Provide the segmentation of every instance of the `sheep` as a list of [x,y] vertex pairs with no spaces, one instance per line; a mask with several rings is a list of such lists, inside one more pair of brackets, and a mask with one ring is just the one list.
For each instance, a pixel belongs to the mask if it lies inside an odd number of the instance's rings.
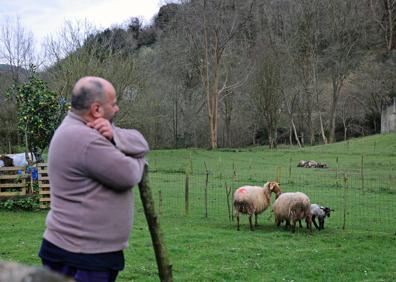
[[[328,207],[319,206],[318,204],[311,204],[311,208],[312,222],[317,229],[320,230],[324,229],[324,221],[326,216],[329,217],[330,217],[330,212],[335,210]],[[319,223],[319,227],[317,224],[315,220],[316,217],[318,217]],[[302,227],[301,220],[299,220],[299,227]]]
[[[317,204],[311,204],[311,207],[312,221],[315,227],[319,230],[325,229],[324,228],[324,221],[326,216],[329,217],[330,217],[330,212],[335,210],[328,207],[324,207]],[[315,220],[316,216],[317,217],[319,222],[319,227],[317,224]]]
[[275,220],[278,227],[284,219],[286,222],[286,227],[292,224],[291,229],[292,232],[295,232],[295,228],[296,222],[302,219],[305,219],[310,233],[312,232],[311,211],[310,206],[310,202],[309,197],[305,194],[301,192],[289,192],[280,194],[274,203],[272,209],[275,215]]
[[248,214],[249,218],[250,230],[254,231],[252,223],[252,215],[255,214],[255,226],[259,225],[258,224],[257,219],[258,214],[259,214],[266,210],[270,204],[271,192],[273,192],[277,195],[281,193],[280,187],[277,182],[267,182],[264,187],[256,186],[243,186],[237,189],[234,193],[233,198],[233,202],[235,213],[237,220],[237,230],[240,231],[240,220],[239,213]]

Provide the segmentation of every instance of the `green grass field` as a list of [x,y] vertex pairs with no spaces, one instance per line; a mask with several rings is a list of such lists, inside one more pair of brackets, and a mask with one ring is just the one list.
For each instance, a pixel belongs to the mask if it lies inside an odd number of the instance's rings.
[[[157,211],[161,210],[160,221],[173,269],[174,281],[396,281],[396,181],[395,177],[396,155],[396,134],[387,134],[367,137],[334,144],[300,149],[286,147],[271,151],[264,147],[210,151],[197,149],[185,150],[160,150],[151,152],[148,157],[150,164],[150,185],[155,198]],[[242,218],[241,231],[236,231],[235,223],[229,217],[225,185],[230,186],[232,190],[243,184],[261,185],[266,181],[278,178],[283,191],[302,191],[308,194],[313,202],[324,203],[336,209],[326,221],[325,230],[308,235],[305,228],[297,229],[295,235],[274,225],[269,209],[259,217],[259,225],[253,233],[249,230],[247,217]],[[40,265],[37,253],[45,226],[46,211],[34,212],[12,212],[0,211],[0,259],[16,261],[34,265]],[[158,281],[156,265],[148,229],[136,190],[136,216],[129,247],[126,251],[126,267],[117,281]],[[296,168],[299,159],[323,161],[329,165],[327,169]],[[186,171],[189,172],[188,187],[188,209],[186,209],[185,193]],[[160,205],[160,190],[162,200]]]

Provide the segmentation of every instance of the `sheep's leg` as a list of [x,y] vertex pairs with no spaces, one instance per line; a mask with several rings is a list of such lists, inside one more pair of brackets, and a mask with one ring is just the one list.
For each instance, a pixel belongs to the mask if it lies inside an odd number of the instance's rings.
[[302,228],[302,224],[300,219],[299,222],[299,227]]
[[296,226],[296,220],[294,220],[292,221],[291,232],[294,233],[295,232]]
[[319,221],[319,230],[325,229],[324,228],[324,219],[320,218]]
[[236,213],[237,223],[237,231],[241,230],[240,229],[240,218],[239,213]]
[[249,218],[250,230],[253,231],[254,231],[253,225],[252,222],[252,214],[249,214]]
[[[312,222],[317,229],[320,230],[320,228],[316,222],[315,217],[316,216],[312,216]],[[308,221],[307,223],[307,229],[308,227]]]
[[258,226],[258,216],[259,215],[255,214],[255,226]]
[[286,230],[290,229],[291,225],[290,224],[290,220],[286,219],[285,222],[286,220],[285,228]]
[[311,216],[307,216],[306,219],[307,223],[307,227],[308,229],[310,234],[312,234],[312,220]]

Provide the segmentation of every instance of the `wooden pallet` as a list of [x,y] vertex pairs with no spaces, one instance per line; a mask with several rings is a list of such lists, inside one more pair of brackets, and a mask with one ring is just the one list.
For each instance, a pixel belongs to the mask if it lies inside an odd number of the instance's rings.
[[7,197],[17,196],[22,195],[26,195],[27,191],[27,185],[26,180],[29,176],[26,173],[25,167],[21,166],[16,167],[0,167],[0,196]]
[[38,170],[38,178],[39,188],[40,200],[39,198],[40,204],[40,208],[45,209],[49,208],[50,204],[50,185],[48,175],[48,164],[46,163],[37,163],[36,166]]

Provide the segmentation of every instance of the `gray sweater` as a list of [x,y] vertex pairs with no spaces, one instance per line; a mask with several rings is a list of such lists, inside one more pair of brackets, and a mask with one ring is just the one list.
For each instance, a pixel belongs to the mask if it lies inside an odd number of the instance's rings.
[[59,247],[71,252],[84,253],[101,253],[122,250],[128,246],[128,240],[133,220],[134,200],[131,188],[141,180],[145,163],[144,156],[149,150],[147,142],[137,130],[128,130],[114,127],[113,131],[115,146],[97,131],[87,126],[82,118],[70,111],[55,133],[50,143],[48,155],[48,168],[51,196],[51,208],[47,216],[46,223],[47,227],[44,234],[44,238]]

